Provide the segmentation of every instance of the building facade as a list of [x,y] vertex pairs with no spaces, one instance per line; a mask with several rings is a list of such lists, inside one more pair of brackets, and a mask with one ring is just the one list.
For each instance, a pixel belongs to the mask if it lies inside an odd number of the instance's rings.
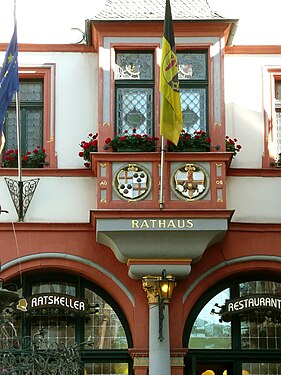
[[[0,243],[2,290],[18,292],[18,297],[8,297],[2,311],[0,361],[2,370],[66,374],[207,375],[280,375],[281,320],[280,247],[281,232],[279,191],[281,176],[278,160],[280,151],[280,115],[281,49],[279,45],[237,45],[233,42],[239,26],[238,19],[224,17],[211,9],[205,0],[171,2],[178,62],[183,121],[183,138],[194,136],[208,138],[206,150],[176,150],[165,140],[162,146],[159,133],[160,105],[159,82],[165,1],[137,2],[117,0],[106,2],[103,10],[85,23],[84,43],[71,45],[19,44],[19,71],[23,154],[44,148],[47,156],[43,168],[22,168],[23,200],[19,200],[19,170],[8,163],[9,150],[18,148],[14,102],[10,108],[5,123],[6,144],[0,170]],[[152,149],[117,149],[128,137],[152,144]],[[159,288],[162,281],[174,286],[172,297],[161,297]],[[32,338],[31,345],[22,346],[25,338]],[[2,58],[8,44],[0,44]],[[25,351],[31,359],[23,361],[21,354]]]

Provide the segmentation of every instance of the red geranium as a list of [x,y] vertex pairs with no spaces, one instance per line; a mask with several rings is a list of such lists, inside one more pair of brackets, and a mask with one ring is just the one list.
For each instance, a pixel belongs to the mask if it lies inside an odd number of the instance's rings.
[[133,127],[131,131],[125,130],[123,134],[117,135],[112,139],[108,138],[105,140],[105,144],[104,149],[106,150],[111,148],[115,151],[119,151],[121,147],[123,151],[129,150],[144,151],[155,151],[157,146],[157,142],[159,138],[154,136],[152,137],[145,134],[141,134],[137,133],[137,129]]
[[82,147],[82,152],[81,150],[78,154],[78,156],[82,158],[86,161],[84,164],[85,167],[88,168],[90,167],[90,153],[93,152],[97,152],[98,150],[98,133],[93,134],[91,131],[88,135],[89,142],[88,140],[88,142],[83,140],[83,141],[80,142],[80,147]]

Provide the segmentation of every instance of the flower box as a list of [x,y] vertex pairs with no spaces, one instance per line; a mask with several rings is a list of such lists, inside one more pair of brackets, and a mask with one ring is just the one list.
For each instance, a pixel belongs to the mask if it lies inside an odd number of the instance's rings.
[[111,149],[116,152],[151,152],[156,151],[158,139],[160,138],[156,137],[151,137],[145,134],[138,134],[136,128],[133,128],[131,135],[127,130],[121,135],[117,135],[113,138],[106,138],[105,143],[104,149],[106,150]]
[[179,149],[175,148],[171,151],[174,152],[207,152],[209,151],[209,147],[199,146],[191,146],[187,147],[184,147]]
[[168,151],[173,152],[205,152],[210,150],[211,140],[211,139],[206,132],[202,131],[203,130],[196,131],[192,134],[187,133],[184,129],[181,132],[177,145],[175,145],[171,142],[169,141],[167,142],[168,146]]
[[155,148],[151,147],[146,147],[140,148],[142,147],[117,147],[116,150],[116,152],[151,152],[155,151]]
[[[44,162],[47,156],[45,152],[45,149],[40,147],[41,146],[37,146],[32,152],[28,151],[27,150],[26,154],[21,156],[21,164],[22,168],[42,168],[49,163]],[[4,158],[3,167],[10,168],[18,168],[18,150],[9,150],[5,152]]]

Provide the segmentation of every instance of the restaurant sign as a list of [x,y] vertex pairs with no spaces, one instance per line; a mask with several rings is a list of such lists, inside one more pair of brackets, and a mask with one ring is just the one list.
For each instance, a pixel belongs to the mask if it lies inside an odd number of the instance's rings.
[[58,293],[45,293],[43,294],[35,294],[27,298],[23,298],[19,300],[17,305],[17,309],[24,312],[31,311],[36,309],[45,308],[58,308],[63,309],[70,310],[75,313],[81,313],[85,312],[88,306],[87,300],[80,299],[70,295],[66,295]]
[[219,313],[221,317],[220,321],[229,322],[233,315],[238,315],[243,319],[254,321],[256,320],[261,322],[268,318],[272,321],[281,322],[281,296],[269,294],[265,294],[261,295],[255,294],[257,295],[252,295],[244,296],[239,298],[226,300],[225,305],[221,306],[221,309]]
[[225,306],[225,311],[229,313],[238,313],[254,309],[281,310],[281,296],[267,294],[263,295],[250,295],[242,297],[237,299],[227,300]]

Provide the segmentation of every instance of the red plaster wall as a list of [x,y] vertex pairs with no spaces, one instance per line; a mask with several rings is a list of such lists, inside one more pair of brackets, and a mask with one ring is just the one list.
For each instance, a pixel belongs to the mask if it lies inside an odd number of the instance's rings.
[[[18,249],[11,224],[0,224],[0,254],[3,267],[8,262],[17,258],[39,253],[58,253],[75,255],[89,260],[106,269],[122,282],[134,297],[134,306],[126,294],[115,283],[110,277],[90,266],[74,260],[41,257],[37,260],[23,261],[3,271],[1,276],[7,281],[19,276],[20,272],[35,273],[45,271],[67,272],[77,274],[101,286],[121,307],[128,321],[131,331],[135,348],[148,348],[148,306],[146,294],[143,290],[141,281],[129,279],[127,265],[119,262],[109,248],[95,242],[95,232],[91,224],[38,224],[16,223],[15,226]],[[272,256],[280,257],[281,241],[281,225],[257,225],[231,224],[224,241],[207,249],[199,262],[192,264],[192,270],[190,276],[184,280],[177,280],[177,285],[172,299],[169,306],[171,348],[181,348],[184,325],[192,308],[205,291],[220,281],[230,276],[240,275],[254,271],[259,273],[268,272],[277,274],[281,272],[281,262],[274,260]],[[263,255],[269,257],[268,261],[254,259],[255,255]],[[183,302],[183,295],[191,287],[188,297]],[[212,271],[213,267],[221,265],[219,269]],[[235,263],[229,264],[233,259],[240,260]],[[202,277],[201,282],[197,280]],[[247,259],[242,257],[252,257]],[[206,272],[210,273],[204,276]]]

